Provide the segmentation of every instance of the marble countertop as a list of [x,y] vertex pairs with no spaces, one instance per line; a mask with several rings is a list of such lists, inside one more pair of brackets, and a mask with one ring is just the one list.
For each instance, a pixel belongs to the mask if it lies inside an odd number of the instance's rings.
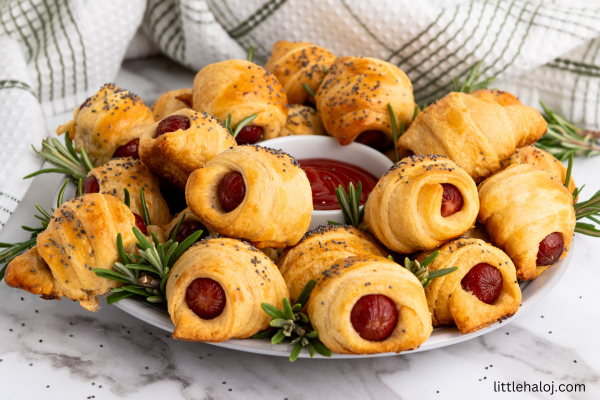
[[[0,398],[5,399],[122,399],[132,400],[153,398],[184,399],[433,399],[532,398],[583,399],[600,398],[600,345],[598,340],[600,303],[600,263],[594,254],[594,249],[600,248],[600,239],[576,235],[577,247],[571,266],[559,284],[540,302],[506,326],[475,339],[454,346],[413,354],[403,354],[393,357],[348,360],[300,359],[291,364],[287,359],[228,350],[207,344],[175,341],[166,332],[145,323],[104,302],[99,313],[89,313],[70,300],[48,301],[0,283]],[[161,57],[126,62],[116,78],[117,84],[138,94],[150,105],[163,91],[192,86],[194,73]],[[0,235],[0,241],[9,242],[27,238],[20,225],[36,224],[32,212],[35,202],[48,208],[61,176],[46,175],[37,178],[26,196]],[[585,384],[585,393],[494,393],[494,382],[519,383],[525,382],[532,384]],[[600,188],[600,157],[576,160],[573,173],[578,186],[586,184],[582,197],[587,198]],[[69,113],[48,119],[49,131],[70,117]]]

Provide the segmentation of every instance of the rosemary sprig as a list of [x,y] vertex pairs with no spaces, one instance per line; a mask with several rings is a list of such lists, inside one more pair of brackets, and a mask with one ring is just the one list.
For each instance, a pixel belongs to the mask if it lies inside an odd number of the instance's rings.
[[456,77],[453,80],[453,91],[456,92],[470,93],[476,90],[488,88],[487,87],[496,80],[494,77],[489,77],[479,82],[481,75],[479,71],[483,61],[478,61],[469,71],[466,79],[461,84]]
[[76,181],[80,179],[85,179],[88,173],[94,166],[85,150],[82,147],[80,157],[76,152],[68,133],[65,136],[65,145],[63,145],[55,138],[47,138],[42,141],[42,147],[39,151],[32,147],[36,153],[44,158],[57,168],[42,169],[24,177],[24,179],[31,178],[44,173],[61,173],[72,176]]
[[[402,120],[400,127],[400,134],[398,131],[395,115],[392,108],[391,103],[388,103],[388,111],[390,118],[392,127],[394,144],[396,158],[396,162],[400,162],[400,159],[397,146],[396,145],[400,136],[404,135],[404,124]],[[415,107],[415,115],[412,119],[416,118],[416,114],[418,113],[418,107]]]
[[[364,215],[364,205],[361,209],[360,200],[362,193],[362,183],[358,181],[357,189],[351,181],[348,188],[348,194],[345,190],[342,185],[335,189],[337,198],[344,216],[346,223],[353,226],[363,231],[368,231],[368,225],[363,225]],[[337,222],[328,220],[328,224],[339,225],[343,225]]]
[[[412,261],[407,257],[405,258],[404,267],[416,276],[422,285],[424,289],[428,287],[432,280],[449,274],[457,270],[458,267],[445,268],[429,272],[427,268],[441,252],[438,250],[428,256],[420,263],[416,260]],[[392,259],[390,255],[388,258]]]
[[[576,221],[586,218],[594,223],[576,222],[575,228],[575,232],[594,237],[600,237],[600,229],[595,224],[600,225],[600,190],[591,198],[586,201],[581,201],[574,205]],[[569,159],[569,163],[567,171],[567,175],[564,184],[568,189],[568,184],[570,181],[570,177],[573,164],[573,152],[570,152]],[[573,200],[575,200],[581,192],[584,186],[580,188],[576,188],[573,194]]]
[[[196,241],[202,235],[202,230],[197,231],[188,237],[180,244],[171,238],[162,245],[155,233],[151,232],[151,240],[147,239],[137,227],[132,227],[133,232],[137,239],[136,247],[140,250],[138,255],[125,252],[121,232],[117,237],[117,247],[121,262],[117,262],[113,265],[114,271],[100,268],[92,269],[97,276],[128,284],[119,288],[113,288],[107,299],[108,304],[112,304],[122,299],[136,295],[145,297],[147,301],[154,303],[166,302],[165,286],[172,268],[175,263]],[[185,215],[183,215],[173,234],[175,236]]]
[[566,160],[572,152],[576,156],[585,156],[590,157],[600,154],[600,145],[596,142],[600,137],[600,132],[588,130],[584,130],[576,126],[557,113],[548,109],[542,101],[539,102],[545,112],[543,116],[548,123],[548,130],[535,145],[551,154],[562,161]]
[[255,47],[252,45],[250,45],[247,51],[247,61],[252,62],[254,62],[255,56]]
[[231,122],[232,120],[232,114],[230,113],[228,117],[224,122],[224,125],[228,130],[233,137],[236,138],[237,136],[243,128],[253,121],[258,115],[257,113],[251,115],[245,118],[239,122],[234,131],[232,128]]
[[63,202],[64,193],[69,180],[66,180],[59,192],[56,208],[51,208],[49,213],[36,203],[35,206],[41,215],[34,215],[37,219],[41,221],[41,227],[34,228],[27,226],[21,226],[22,229],[28,232],[31,232],[30,238],[24,242],[10,243],[6,243],[0,242],[0,248],[5,249],[0,252],[0,266],[3,266],[0,270],[0,282],[4,277],[6,268],[9,263],[15,258],[36,245],[38,235],[45,230],[50,222],[51,216],[57,207],[60,207]]
[[300,311],[308,301],[311,293],[317,282],[313,279],[306,284],[293,306],[287,297],[283,299],[283,311],[272,305],[267,303],[262,303],[261,307],[272,319],[269,326],[280,329],[276,330],[265,330],[254,335],[253,338],[260,339],[270,337],[273,344],[280,344],[287,338],[294,347],[291,353],[289,360],[293,362],[297,359],[303,347],[306,347],[311,359],[316,353],[329,358],[333,353],[322,344],[318,338],[318,331],[312,330],[308,316]]

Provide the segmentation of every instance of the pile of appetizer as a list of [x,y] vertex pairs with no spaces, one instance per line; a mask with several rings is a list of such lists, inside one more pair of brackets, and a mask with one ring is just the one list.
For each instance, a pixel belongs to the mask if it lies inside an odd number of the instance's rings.
[[[312,43],[277,42],[264,68],[249,60],[230,60],[208,65],[197,73],[192,87],[164,93],[150,109],[137,95],[109,83],[73,111],[73,119],[56,130],[66,135],[65,144],[47,138],[40,153],[56,167],[42,172],[64,172],[79,182],[77,197],[62,202],[62,193],[56,209],[42,214],[43,227],[35,233],[35,245],[11,261],[4,276],[7,284],[53,300],[67,297],[91,312],[99,309],[99,296],[107,296],[109,303],[133,296],[166,305],[174,326],[174,339],[218,343],[233,338],[271,338],[273,343],[294,343],[293,360],[304,347],[311,353],[371,354],[416,349],[428,339],[434,327],[454,325],[465,335],[516,314],[522,300],[519,281],[532,280],[568,254],[578,219],[589,215],[590,205],[575,203],[578,192],[567,168],[549,153],[533,146],[547,130],[549,124],[536,109],[523,105],[513,94],[482,88],[468,93],[455,91],[422,109],[416,106],[410,80],[404,72],[386,61],[363,57],[340,57]],[[320,159],[320,174],[305,172],[304,163],[277,149],[262,146],[261,141],[289,135],[330,135],[342,146],[357,142],[383,152],[396,163],[382,176],[360,183],[349,173],[344,185],[332,178],[340,171]],[[346,216],[346,225],[331,223],[307,232],[313,210],[333,204],[313,204],[318,186]],[[348,168],[367,173],[347,159]]]

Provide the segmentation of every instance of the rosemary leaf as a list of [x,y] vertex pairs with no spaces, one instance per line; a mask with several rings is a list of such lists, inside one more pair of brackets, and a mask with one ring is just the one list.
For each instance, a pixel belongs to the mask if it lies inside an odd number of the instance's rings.
[[298,342],[297,342],[294,347],[290,355],[290,359],[289,357],[290,362],[294,362],[298,357],[302,349],[302,343]]
[[296,300],[295,305],[299,304],[301,309],[308,301],[310,297],[310,295],[316,284],[316,280],[312,279],[307,282],[302,291]]
[[569,184],[570,182],[573,164],[573,156],[574,152],[572,150],[569,154],[569,159],[567,173],[566,175],[564,184],[567,189],[569,188]]
[[331,357],[332,355],[331,351],[326,347],[322,344],[322,343],[318,338],[314,338],[309,340],[312,345],[313,345],[316,352],[321,355],[325,357]]
[[[393,137],[395,152],[396,158],[396,162],[400,161],[397,145],[396,145],[398,141],[399,138],[397,126],[395,115],[392,108],[391,103],[388,103],[387,108],[388,106],[388,111],[391,122]],[[415,108],[415,113],[417,113],[419,108]]]
[[283,330],[279,330],[272,338],[271,341],[272,344],[277,344],[281,343],[285,339],[285,335],[283,332]]
[[119,291],[121,292],[114,293],[110,295],[106,298],[107,302],[109,305],[128,297],[130,297],[134,295],[135,294],[130,292],[124,291]]
[[100,268],[96,268],[92,270],[97,276],[104,278],[121,282],[126,283],[131,283],[131,281],[125,276],[117,272],[105,269]]
[[124,286],[120,289],[123,289],[124,291],[146,297],[150,297],[150,295],[146,290],[145,288],[139,286],[131,285],[129,286]]
[[429,280],[432,280],[449,274],[457,270],[459,268],[455,267],[450,267],[452,268],[446,268],[438,270],[428,272],[428,276]]
[[236,138],[243,128],[252,122],[258,115],[259,114],[255,113],[245,118],[241,121],[238,124],[232,134],[234,138]]
[[260,339],[271,338],[275,335],[277,331],[273,330],[266,330],[259,332],[251,337],[255,339]]
[[150,226],[151,224],[149,213],[148,211],[143,188],[140,188],[140,201],[141,203],[144,222],[146,226]]
[[263,302],[262,304],[261,302],[261,307],[271,318],[276,319],[286,319],[285,314],[280,310],[276,307],[268,303]]
[[66,179],[59,192],[57,199],[57,203],[56,208],[58,208],[62,205],[64,196],[64,193],[69,182],[69,179]]
[[129,208],[131,208],[131,203],[130,194],[127,188],[124,188],[124,201],[125,205]]
[[283,311],[286,320],[295,320],[294,313],[293,313],[291,305],[288,298],[284,296],[283,303]]
[[437,257],[440,253],[440,251],[438,250],[431,254],[424,260],[420,263],[421,266],[425,268],[433,262]]
[[252,62],[254,62],[255,54],[255,47],[252,45],[250,45],[247,52],[247,61]]
[[315,98],[316,95],[310,86],[309,87],[306,83],[302,83],[302,84],[305,89],[309,94],[311,97]]

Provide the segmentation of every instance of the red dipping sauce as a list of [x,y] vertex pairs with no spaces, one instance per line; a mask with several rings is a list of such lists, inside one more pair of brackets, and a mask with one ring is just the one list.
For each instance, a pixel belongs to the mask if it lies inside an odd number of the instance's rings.
[[340,207],[336,195],[335,190],[340,184],[344,187],[346,191],[350,182],[357,186],[358,182],[362,182],[362,192],[360,202],[361,206],[365,202],[368,196],[377,184],[378,179],[370,173],[359,167],[348,163],[335,160],[325,159],[306,159],[302,160],[298,160],[302,168],[306,173],[312,189],[313,207],[316,210],[338,210]]

